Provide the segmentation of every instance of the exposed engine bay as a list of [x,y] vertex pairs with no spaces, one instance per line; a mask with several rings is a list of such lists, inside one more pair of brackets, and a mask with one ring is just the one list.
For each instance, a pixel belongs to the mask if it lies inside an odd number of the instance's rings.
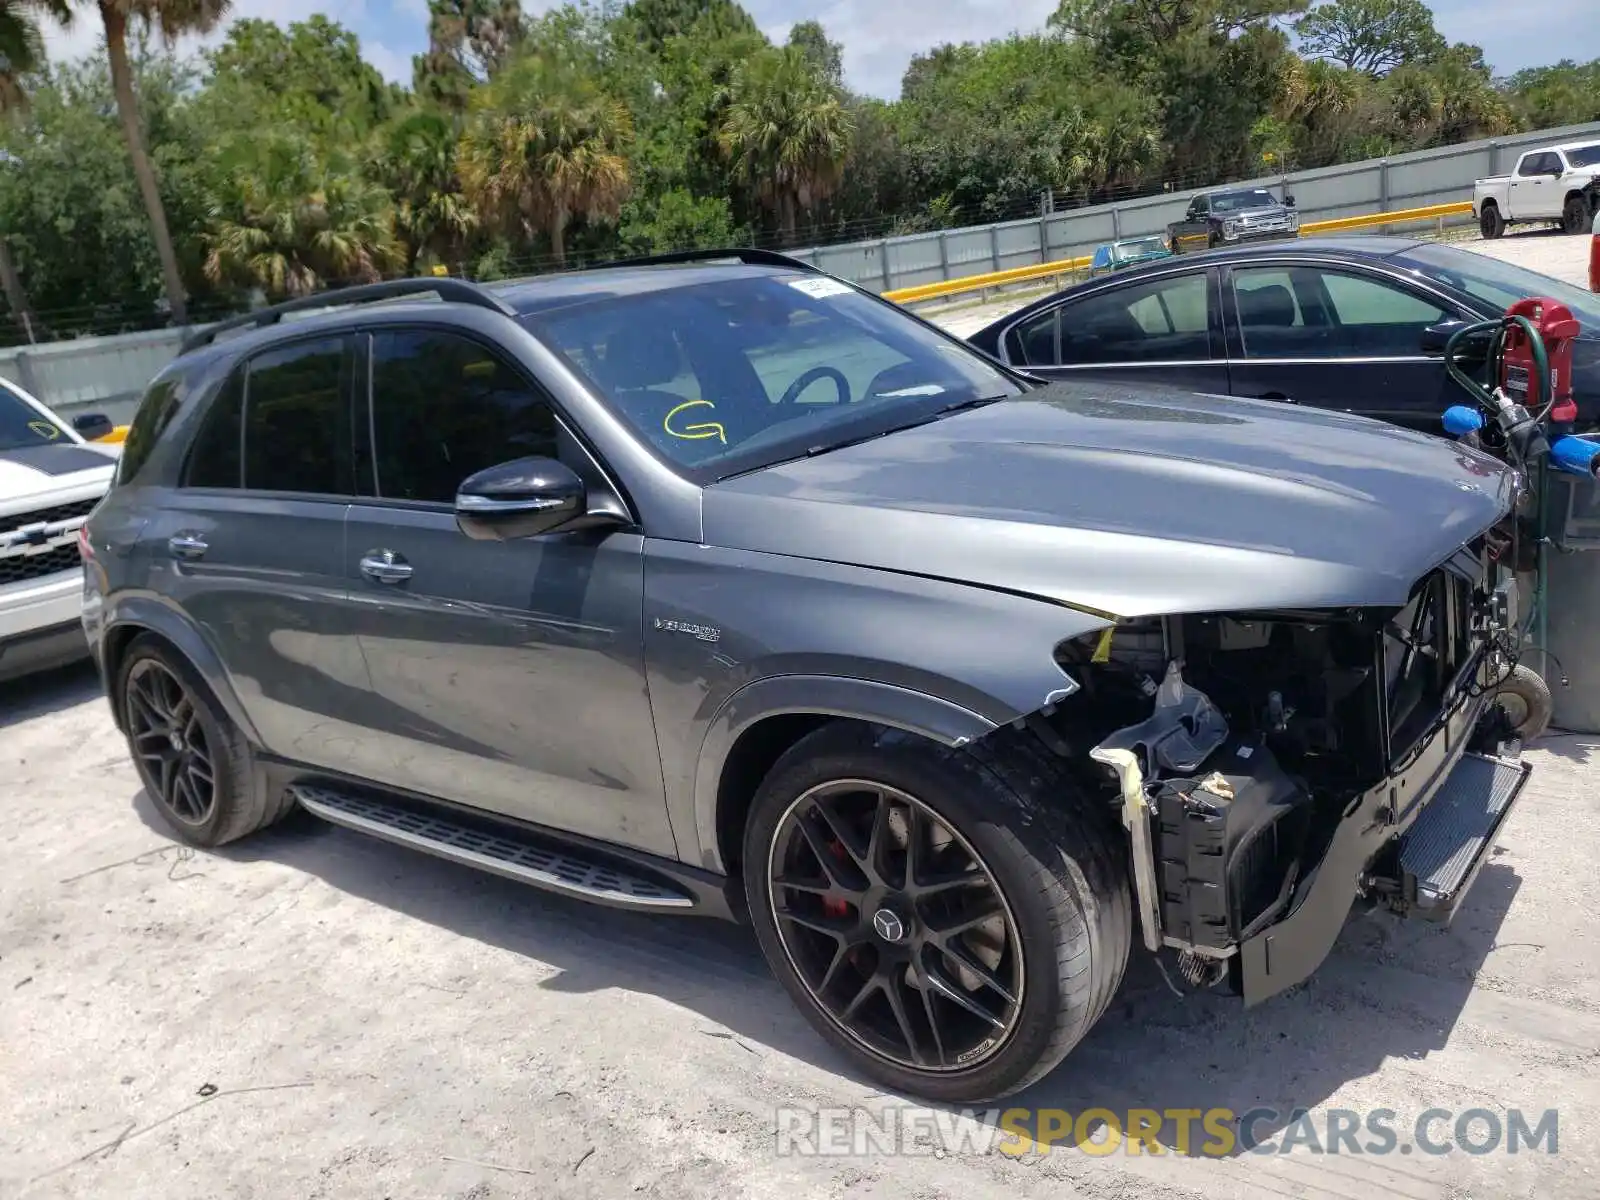
[[[1063,645],[1057,657],[1080,687],[1049,720],[1104,772],[1101,782],[1128,832],[1138,920],[1148,950],[1176,952],[1177,971],[1191,987],[1208,987],[1224,981],[1241,945],[1292,910],[1300,884],[1315,872],[1340,824],[1360,801],[1436,750],[1434,734],[1470,700],[1493,690],[1515,664],[1513,585],[1491,586],[1483,545],[1420,580],[1404,608],[1196,615],[1131,621]],[[1380,857],[1365,877],[1364,891],[1400,910],[1408,887],[1399,870],[1386,868]],[[1473,742],[1491,754],[1518,753],[1495,708],[1479,719]],[[1413,812],[1398,797],[1381,810],[1397,838]]]

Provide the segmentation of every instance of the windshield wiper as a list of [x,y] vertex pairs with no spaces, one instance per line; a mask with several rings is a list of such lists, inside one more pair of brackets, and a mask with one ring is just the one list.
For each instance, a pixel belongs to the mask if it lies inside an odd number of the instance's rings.
[[860,444],[896,433],[926,425],[954,413],[978,408],[1010,398],[1004,395],[970,398],[949,403],[922,417],[854,438],[811,446],[805,452],[805,456],[809,457],[839,449]]

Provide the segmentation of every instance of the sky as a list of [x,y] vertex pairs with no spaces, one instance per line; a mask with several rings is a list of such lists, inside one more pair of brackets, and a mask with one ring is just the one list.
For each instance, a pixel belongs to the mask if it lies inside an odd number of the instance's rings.
[[[854,90],[886,98],[896,97],[903,71],[913,55],[944,42],[978,41],[1041,28],[1057,0],[746,0],[745,5],[768,35],[780,42],[796,20],[819,19],[833,40],[843,43],[846,81]],[[1448,39],[1482,45],[1491,68],[1502,74],[1568,57],[1581,62],[1600,57],[1600,27],[1591,0],[1542,0],[1536,19],[1506,20],[1511,8],[1500,0],[1435,0],[1435,24]],[[286,24],[320,11],[359,34],[366,59],[393,81],[410,84],[412,56],[426,46],[427,0],[234,0],[231,17],[262,17]],[[51,57],[71,57],[93,50],[100,36],[93,8],[81,10],[76,29],[46,32]],[[524,10],[531,13],[554,6],[537,0],[523,0]]]

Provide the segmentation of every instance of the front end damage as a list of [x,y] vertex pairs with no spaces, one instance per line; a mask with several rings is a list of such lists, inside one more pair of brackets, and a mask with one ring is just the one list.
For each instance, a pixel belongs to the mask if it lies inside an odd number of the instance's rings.
[[1489,694],[1514,664],[1514,589],[1496,581],[1492,555],[1481,538],[1418,582],[1403,608],[1229,613],[1132,620],[1062,645],[1059,662],[1081,686],[1047,718],[1053,733],[1099,766],[1106,793],[1128,831],[1129,863],[1145,945],[1169,960],[1192,988],[1228,984],[1252,1004],[1306,979],[1325,958],[1358,899],[1402,915],[1449,921],[1476,876],[1526,780],[1527,771]]

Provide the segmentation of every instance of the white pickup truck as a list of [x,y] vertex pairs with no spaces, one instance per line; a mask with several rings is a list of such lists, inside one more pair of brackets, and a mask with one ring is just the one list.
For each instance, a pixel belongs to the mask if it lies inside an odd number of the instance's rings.
[[1567,234],[1580,234],[1589,231],[1593,216],[1600,207],[1600,139],[1532,150],[1522,154],[1511,174],[1476,180],[1472,208],[1484,239],[1498,238],[1509,224],[1538,221],[1558,221]]

